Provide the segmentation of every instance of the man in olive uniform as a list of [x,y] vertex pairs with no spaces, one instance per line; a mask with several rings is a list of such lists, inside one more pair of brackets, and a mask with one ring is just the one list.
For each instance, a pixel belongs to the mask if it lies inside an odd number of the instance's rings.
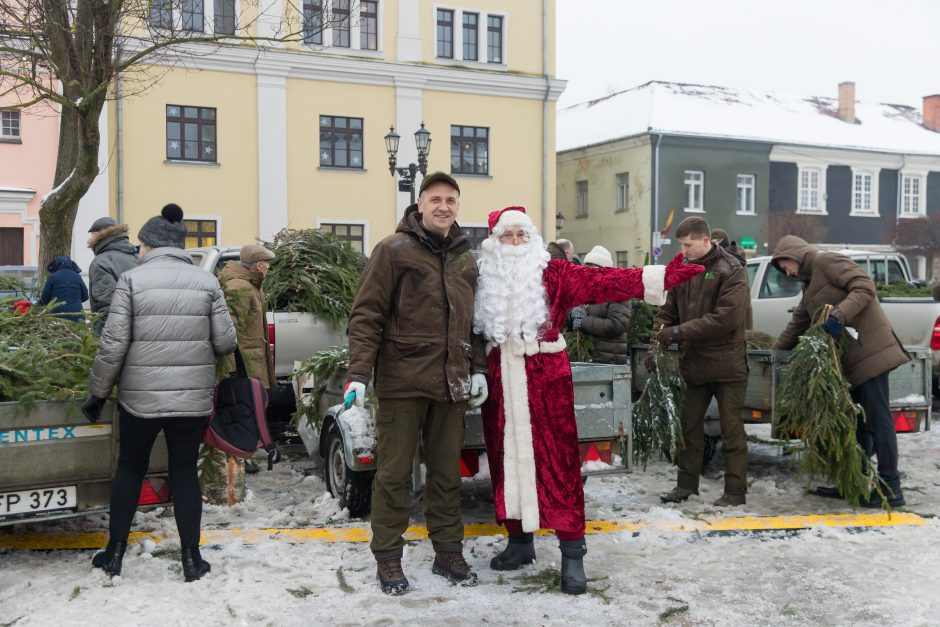
[[[676,487],[660,496],[662,502],[681,502],[698,493],[704,450],[704,416],[713,396],[717,398],[722,438],[722,450],[726,464],[724,495],[714,503],[720,507],[741,505],[746,502],[747,439],[740,417],[747,384],[746,339],[745,335],[749,305],[748,285],[745,267],[737,258],[712,242],[708,223],[700,217],[688,217],[675,230],[687,261],[705,266],[705,272],[672,289],[654,321],[654,343],[665,346],[678,342],[681,348],[681,372],[687,385],[682,408],[683,447],[677,454],[678,474]],[[652,350],[647,359],[647,368],[653,368]]]
[[416,448],[420,442],[427,471],[425,493],[427,526],[436,556],[431,571],[461,585],[476,585],[478,578],[464,559],[462,551],[464,532],[460,509],[461,478],[459,460],[464,434],[464,414],[469,406],[479,406],[486,397],[486,363],[481,344],[475,341],[476,353],[471,347],[471,329],[478,272],[470,242],[455,222],[459,208],[459,186],[453,177],[439,171],[424,178],[417,204],[408,207],[394,234],[382,240],[374,249],[360,279],[349,322],[349,373],[345,390],[361,407],[371,378],[378,401],[377,428],[377,471],[373,485],[371,524],[373,535],[371,547],[377,562],[377,576],[385,594],[403,594],[410,587],[401,565],[404,543],[403,535],[409,522],[409,484]]

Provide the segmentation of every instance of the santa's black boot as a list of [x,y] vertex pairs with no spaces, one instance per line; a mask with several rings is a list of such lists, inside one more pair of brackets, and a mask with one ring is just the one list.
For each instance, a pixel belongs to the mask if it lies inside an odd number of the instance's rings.
[[120,576],[121,574],[123,557],[126,549],[126,542],[109,542],[105,550],[100,552],[93,556],[92,565],[96,568],[100,568],[111,577]]
[[586,592],[587,582],[583,566],[583,558],[587,551],[584,537],[574,540],[561,540],[559,544],[562,556],[561,577],[560,587],[562,592],[568,594],[582,594]]
[[518,569],[524,565],[530,564],[535,561],[535,553],[532,533],[524,533],[517,535],[510,535],[508,539],[508,543],[505,549],[491,560],[490,565],[493,570],[505,571]]

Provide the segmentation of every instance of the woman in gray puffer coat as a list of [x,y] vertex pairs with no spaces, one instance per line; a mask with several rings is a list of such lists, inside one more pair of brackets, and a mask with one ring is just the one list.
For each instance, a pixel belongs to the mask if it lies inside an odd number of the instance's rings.
[[97,421],[115,382],[118,386],[120,449],[116,475],[112,483],[108,546],[91,562],[112,576],[120,574],[126,544],[154,441],[162,429],[165,436],[169,458],[169,479],[181,545],[183,571],[186,581],[196,581],[211,569],[199,553],[202,502],[197,475],[197,458],[203,431],[213,407],[216,356],[231,354],[236,349],[236,334],[219,284],[215,276],[192,265],[189,255],[183,250],[186,232],[182,210],[176,204],[165,205],[160,216],[149,219],[137,234],[141,244],[140,265],[119,276],[90,377],[90,396],[82,408],[88,420]]

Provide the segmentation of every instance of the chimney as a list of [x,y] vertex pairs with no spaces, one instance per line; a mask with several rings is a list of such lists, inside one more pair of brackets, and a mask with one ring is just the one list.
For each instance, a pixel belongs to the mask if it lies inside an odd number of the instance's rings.
[[855,112],[855,83],[851,81],[847,81],[839,84],[838,89],[838,118],[848,123],[856,123]]
[[940,132],[940,94],[937,94],[923,97],[923,114],[922,121],[924,126],[929,129],[935,131]]

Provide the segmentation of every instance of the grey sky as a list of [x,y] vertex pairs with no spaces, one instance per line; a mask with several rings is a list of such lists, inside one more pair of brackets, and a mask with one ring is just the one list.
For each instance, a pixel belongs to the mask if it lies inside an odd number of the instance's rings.
[[839,81],[855,80],[857,99],[922,107],[922,96],[940,92],[940,0],[557,0],[557,76],[569,82],[558,106],[569,105],[654,80],[709,84],[813,96],[836,96]]

